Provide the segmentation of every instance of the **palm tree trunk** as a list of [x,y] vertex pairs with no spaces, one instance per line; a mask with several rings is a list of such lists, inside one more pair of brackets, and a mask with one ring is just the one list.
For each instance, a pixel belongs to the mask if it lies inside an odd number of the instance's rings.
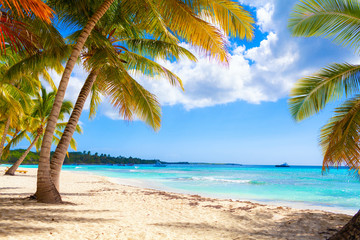
[[5,175],[14,175],[17,169],[26,157],[39,138],[40,137],[39,133],[35,138],[31,144],[26,150],[20,158],[6,171]]
[[327,240],[360,240],[360,209],[358,212],[340,231],[330,238]]
[[50,153],[52,142],[52,140],[59,114],[71,73],[83,47],[87,38],[96,24],[105,13],[114,1],[115,0],[105,0],[93,16],[89,20],[80,35],[68,61],[58,88],[53,107],[49,116],[41,148],[40,155],[37,178],[37,190],[35,194],[36,197],[39,202],[48,203],[62,203],[61,197],[51,179],[50,168]]
[[0,159],[1,159],[3,151],[4,146],[6,139],[6,138],[10,124],[10,118],[8,118],[8,120],[6,122],[3,134],[1,139],[0,148]]
[[80,92],[76,102],[73,110],[67,124],[55,151],[51,159],[51,177],[54,184],[58,191],[59,191],[61,169],[69,146],[71,140],[74,133],[80,117],[82,112],[83,107],[94,83],[98,74],[99,74],[99,68],[91,71],[84,84]]

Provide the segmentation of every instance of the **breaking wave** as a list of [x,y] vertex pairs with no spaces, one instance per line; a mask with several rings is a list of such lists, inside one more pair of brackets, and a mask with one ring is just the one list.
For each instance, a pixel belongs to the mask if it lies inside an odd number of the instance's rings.
[[257,181],[242,179],[229,179],[223,178],[205,177],[190,177],[186,178],[182,177],[183,178],[177,178],[174,180],[181,181],[200,181],[219,182],[230,183],[249,184],[265,184],[265,182]]

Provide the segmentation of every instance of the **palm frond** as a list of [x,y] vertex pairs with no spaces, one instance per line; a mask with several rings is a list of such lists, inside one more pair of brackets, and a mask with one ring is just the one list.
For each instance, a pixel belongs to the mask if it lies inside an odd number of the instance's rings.
[[70,143],[70,147],[74,150],[76,151],[77,149],[77,144],[74,138],[71,138]]
[[48,72],[47,70],[46,72],[45,68],[41,73],[42,78],[48,83],[49,83],[49,84],[52,89],[52,90],[57,91],[57,88],[52,78]]
[[290,18],[288,26],[295,37],[296,36],[303,36],[307,37],[316,36],[320,36],[331,39],[336,43],[345,46],[350,46],[359,51],[360,37],[358,30],[360,23],[360,2],[356,0],[302,0],[299,4],[295,5]]
[[7,13],[0,10],[0,48],[1,52],[5,55],[7,54],[7,46],[9,46],[11,50],[15,52],[19,52],[25,50],[30,53],[35,52],[36,48],[37,37],[32,33],[28,29],[26,24],[22,22],[16,20]]
[[204,14],[206,19],[214,19],[213,22],[217,25],[219,25],[224,32],[229,35],[243,39],[251,40],[253,38],[254,20],[248,11],[244,10],[244,9],[238,2],[226,0],[210,0],[212,1],[204,0],[198,0],[196,1],[186,1],[192,4],[193,7],[197,2],[198,4],[199,15]]
[[50,68],[55,69],[58,73],[63,69],[60,63],[68,57],[71,50],[71,46],[66,46],[68,47],[64,47],[56,49],[50,49],[35,53],[25,58],[13,65],[8,69],[4,75],[4,80],[13,81],[30,74],[37,75],[43,73],[45,68]]
[[63,120],[65,116],[65,114],[66,114],[70,115],[73,109],[73,103],[71,101],[65,100],[64,100],[61,107],[59,115],[58,120]]
[[105,96],[110,98],[110,102],[114,108],[118,110],[120,115],[129,120],[133,120],[134,115],[151,126],[155,130],[159,129],[161,121],[161,113],[159,104],[155,96],[146,90],[139,84],[125,71],[123,71],[119,68],[109,68],[104,69],[103,74],[99,75],[97,79],[99,82],[98,86]]
[[348,100],[335,110],[335,116],[331,118],[327,124],[321,129],[320,143],[322,147],[324,155],[323,166],[323,170],[325,170],[330,166],[340,166],[344,163],[352,169],[360,169],[360,146],[359,148],[360,140],[359,130],[360,128],[360,95],[357,96]]
[[208,22],[204,21],[199,16],[194,13],[190,7],[181,1],[175,0],[163,0],[157,2],[159,11],[161,11],[162,16],[167,16],[164,20],[167,25],[171,29],[179,36],[197,48],[204,53],[222,62],[228,63],[229,56],[225,45],[226,41],[225,37],[220,30]]
[[135,74],[139,74],[151,77],[157,77],[155,76],[163,77],[169,81],[171,85],[175,85],[173,86],[179,85],[183,90],[183,87],[182,80],[176,75],[166,68],[156,62],[135,53],[127,51],[123,53],[124,59],[126,62],[125,66],[127,70]]
[[40,0],[0,0],[0,4],[2,9],[7,8],[12,10],[18,14],[20,16],[24,16],[24,13],[28,15],[29,16],[33,14],[42,20],[48,23],[50,23],[53,16],[54,11],[42,1]]
[[182,56],[187,58],[192,61],[197,61],[196,57],[192,53],[186,49],[182,47],[177,44],[169,43],[164,41],[149,39],[122,39],[126,44],[130,51],[137,53],[145,57],[146,56],[158,59],[158,58],[167,60],[168,59],[174,59],[172,58],[178,59]]
[[[61,133],[60,137],[61,135],[62,137],[62,133],[61,132],[65,129],[68,123],[69,122],[59,122],[56,124],[56,128],[58,131],[58,133]],[[77,124],[75,129],[75,133],[76,132],[80,134],[82,134],[83,131],[80,125],[78,124]]]
[[[145,30],[148,33],[152,35],[155,39],[169,41],[167,42],[177,43],[179,42],[178,38],[174,35],[171,28],[170,29],[164,18],[169,17],[162,13],[159,7],[159,3],[157,3],[151,0],[143,0],[134,2],[133,0],[125,0],[121,2],[121,9],[123,9],[123,15],[128,16],[136,25],[138,27]],[[142,10],[146,9],[146,11]]]
[[346,63],[342,64],[333,64],[323,69],[311,76],[306,77],[299,80],[298,81],[293,88],[290,93],[291,98],[289,100],[290,110],[294,119],[298,121],[302,120],[322,110],[329,102],[341,98],[344,94],[347,96],[359,92],[360,88],[360,65],[354,65]]
[[90,103],[89,118],[92,119],[95,117],[96,113],[98,107],[101,102],[101,94],[97,86],[96,82],[95,82],[92,87],[91,90]]

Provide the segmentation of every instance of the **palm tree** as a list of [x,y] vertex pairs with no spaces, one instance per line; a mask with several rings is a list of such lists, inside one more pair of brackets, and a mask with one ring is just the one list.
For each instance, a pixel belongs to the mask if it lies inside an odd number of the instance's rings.
[[[53,203],[61,202],[61,198],[59,193],[51,180],[50,169],[50,153],[51,141],[55,128],[60,109],[72,70],[86,40],[97,23],[100,19],[110,7],[124,11],[123,18],[130,22],[134,22],[142,26],[141,29],[145,29],[156,39],[178,42],[180,38],[199,48],[203,52],[214,58],[224,62],[228,62],[228,56],[225,45],[226,40],[219,29],[223,30],[226,35],[251,39],[253,35],[253,20],[248,12],[244,10],[239,4],[229,0],[220,1],[216,0],[180,1],[182,0],[153,1],[145,0],[127,0],[123,1],[111,0],[105,0],[100,6],[96,0],[89,2],[85,0],[77,2],[84,9],[84,16],[90,16],[87,21],[76,43],[66,66],[60,82],[52,111],[45,131],[44,140],[41,149],[39,162],[37,188],[36,196],[40,202]],[[71,11],[72,1],[68,0],[50,1],[47,3],[56,10],[60,18],[70,11]],[[221,28],[214,27],[216,24]]]
[[[20,158],[7,170],[6,175],[14,175],[17,169],[23,161],[32,148],[36,145],[37,150],[39,150],[41,139],[43,134],[43,130],[46,125],[48,116],[49,116],[56,92],[47,93],[44,87],[41,90],[41,96],[39,93],[35,99],[33,99],[33,103],[31,117],[29,126],[31,126],[29,130],[31,131],[32,139],[30,146],[26,150]],[[64,120],[65,114],[70,114],[73,108],[73,104],[69,101],[64,101],[60,113],[59,120],[62,121]],[[57,123],[57,134],[61,137],[61,130],[64,126],[64,123]],[[77,132],[82,132],[78,124],[76,127]],[[59,139],[54,137],[54,142],[58,143]],[[76,146],[72,145],[70,146],[76,150]],[[74,139],[71,140],[74,141]]]
[[59,84],[53,107],[49,116],[48,121],[43,138],[40,154],[37,178],[37,189],[35,195],[39,202],[50,203],[58,203],[62,202],[60,195],[51,179],[50,170],[50,153],[52,140],[56,126],[60,111],[62,102],[64,99],[66,89],[73,69],[83,47],[85,42],[95,25],[108,9],[115,0],[105,0],[98,8],[96,12],[88,21],[81,33],[72,51]]
[[[360,174],[360,134],[360,110],[359,83],[360,65],[345,63],[340,64],[336,63],[322,69],[313,75],[300,79],[291,90],[289,102],[291,114],[296,121],[300,121],[320,111],[329,103],[333,101],[338,100],[344,96],[349,97],[342,105],[335,109],[335,116],[321,129],[320,142],[323,152],[324,157],[323,162],[323,171],[327,170],[331,164],[337,166],[345,164]],[[295,6],[289,22],[289,26],[294,36],[320,36],[332,39],[334,42],[343,46],[349,46],[358,51],[360,50],[360,35],[357,33],[360,26],[360,2],[356,0],[304,0]],[[330,239],[359,239],[360,233],[360,210],[346,226]]]
[[[195,61],[196,59],[189,51],[172,43],[150,39],[139,39],[138,34],[143,34],[136,28],[124,30],[120,24],[118,19],[115,14],[111,20],[101,21],[91,35],[86,44],[87,51],[83,53],[85,66],[89,69],[90,73],[86,80],[77,100],[73,111],[59,143],[51,159],[51,177],[54,184],[59,190],[59,181],[61,169],[70,140],[75,130],[75,127],[78,122],[85,102],[91,91],[92,93],[90,112],[90,117],[94,116],[96,107],[101,99],[99,94],[109,98],[115,109],[118,109],[120,114],[127,120],[132,120],[135,115],[156,130],[160,127],[160,107],[155,97],[135,81],[128,72],[136,66],[138,71],[146,75],[151,76],[159,75],[169,80],[170,84],[182,86],[181,80],[175,75],[165,68],[150,59],[166,58],[170,56],[176,59],[183,55]],[[114,31],[117,29],[123,29],[120,31]],[[148,55],[149,59],[143,56]],[[96,42],[100,40],[102,44]],[[123,46],[118,44],[123,42]]]

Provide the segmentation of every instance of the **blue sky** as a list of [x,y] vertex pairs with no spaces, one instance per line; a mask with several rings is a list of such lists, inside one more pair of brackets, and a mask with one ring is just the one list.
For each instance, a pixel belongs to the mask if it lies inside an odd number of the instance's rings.
[[[250,9],[257,22],[255,39],[251,42],[231,40],[231,61],[228,69],[199,55],[197,64],[183,60],[177,63],[169,62],[161,62],[167,67],[183,79],[185,92],[170,86],[165,80],[137,78],[146,88],[156,94],[162,105],[162,127],[159,132],[154,132],[141,121],[128,122],[121,120],[106,101],[100,107],[95,120],[88,120],[88,106],[80,119],[85,133],[75,136],[78,143],[78,150],[110,154],[114,156],[121,155],[168,161],[215,162],[227,162],[247,164],[275,164],[286,162],[292,165],[321,165],[322,159],[318,140],[319,130],[331,115],[331,107],[320,114],[297,124],[291,119],[287,104],[289,90],[296,80],[333,62],[358,62],[357,58],[351,49],[345,49],[332,44],[330,40],[318,38],[292,38],[287,28],[287,19],[296,0],[240,0],[240,3]],[[66,98],[74,100],[88,74],[77,65],[70,81]],[[54,80],[58,82],[60,77],[53,74]],[[20,147],[27,147],[22,142]],[[191,50],[189,45],[183,45]]]

